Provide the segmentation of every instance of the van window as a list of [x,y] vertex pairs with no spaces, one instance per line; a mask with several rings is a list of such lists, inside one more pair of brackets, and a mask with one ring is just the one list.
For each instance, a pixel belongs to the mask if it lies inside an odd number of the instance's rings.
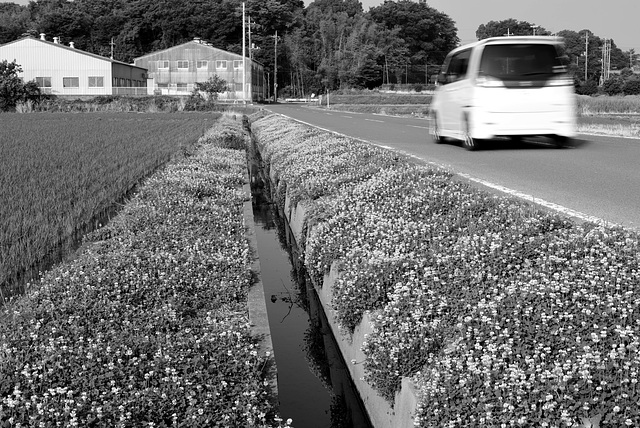
[[445,72],[446,78],[447,83],[451,83],[462,79],[466,76],[468,68],[471,51],[472,50],[468,49],[457,53],[452,56]]
[[478,74],[495,77],[504,80],[514,80],[524,77],[531,79],[538,77],[544,79],[558,73],[566,72],[560,53],[553,44],[493,44],[485,46],[480,63]]

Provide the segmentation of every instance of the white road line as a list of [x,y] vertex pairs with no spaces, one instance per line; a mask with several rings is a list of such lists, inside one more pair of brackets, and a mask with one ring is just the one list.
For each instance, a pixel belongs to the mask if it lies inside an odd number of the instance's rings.
[[568,216],[576,218],[586,222],[592,222],[599,225],[614,226],[618,225],[613,222],[607,221],[601,218],[593,216],[535,197],[531,195],[477,178],[465,173],[457,172],[448,166],[424,159],[422,157],[399,150],[393,147],[351,136],[328,129],[320,127],[298,119],[292,119],[298,122],[310,126],[338,135],[357,140],[397,152],[403,155],[417,160],[459,176],[468,180],[499,191],[512,196],[526,200]]
[[529,201],[533,203],[558,212],[567,216],[576,218],[586,222],[591,222],[605,226],[615,226],[615,223],[571,209],[567,207],[535,197],[532,195],[528,194],[477,178],[464,173],[456,173],[457,175],[482,185],[499,191],[512,196]]
[[354,117],[350,116],[343,115],[341,117],[348,118],[352,118]]
[[381,120],[369,119],[364,119],[365,121],[369,121],[381,123],[383,123],[385,122]]
[[405,126],[411,127],[423,129],[429,129],[429,127],[420,126],[412,125],[407,125]]

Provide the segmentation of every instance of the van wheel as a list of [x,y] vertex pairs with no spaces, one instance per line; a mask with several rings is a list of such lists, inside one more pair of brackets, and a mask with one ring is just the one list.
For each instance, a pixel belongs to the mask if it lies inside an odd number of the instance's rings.
[[430,126],[431,136],[434,143],[439,144],[443,143],[444,141],[440,133],[439,126],[437,119],[437,115],[434,113],[431,114],[431,128]]
[[464,123],[465,128],[464,129],[463,142],[463,146],[466,150],[471,151],[478,150],[479,146],[479,140],[475,139],[471,136],[467,117],[465,118]]

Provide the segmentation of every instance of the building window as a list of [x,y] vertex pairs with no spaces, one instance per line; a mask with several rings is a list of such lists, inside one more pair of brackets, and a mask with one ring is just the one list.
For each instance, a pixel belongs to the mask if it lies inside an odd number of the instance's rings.
[[51,88],[52,86],[51,81],[51,77],[36,77],[36,83],[38,87],[43,88]]
[[240,92],[243,90],[243,85],[240,81],[240,83],[236,82],[235,85],[235,91]]
[[89,76],[88,81],[88,86],[91,88],[100,88],[104,87],[104,77],[102,76]]
[[208,61],[197,61],[197,69],[207,69],[208,67]]
[[169,67],[169,61],[167,60],[161,60],[159,61],[158,62],[158,69],[168,69]]
[[235,60],[233,63],[234,69],[242,69],[243,67],[243,61],[239,60]]
[[177,90],[180,91],[187,91],[188,89],[187,83],[177,83]]
[[177,61],[177,68],[180,69],[188,69],[189,67],[189,61],[185,60],[181,60]]
[[63,77],[63,87],[66,88],[79,88],[79,77]]
[[227,68],[227,61],[225,60],[220,60],[216,61],[216,69],[219,70],[226,70]]

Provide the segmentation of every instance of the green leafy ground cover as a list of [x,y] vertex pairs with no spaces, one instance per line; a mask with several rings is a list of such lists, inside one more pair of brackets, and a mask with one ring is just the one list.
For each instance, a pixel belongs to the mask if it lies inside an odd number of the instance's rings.
[[29,293],[2,310],[0,328],[0,427],[90,427],[193,427],[266,426],[273,410],[269,400],[270,388],[262,375],[268,356],[258,354],[257,339],[250,334],[246,296],[252,281],[249,247],[245,234],[243,211],[246,163],[241,124],[225,118],[200,139],[194,155],[173,162],[145,181],[136,195],[108,225],[88,235],[86,244],[73,260],[59,265],[44,275],[40,283],[31,287]]
[[[334,289],[333,303],[342,329],[349,334],[367,312],[372,313],[373,331],[364,344],[366,380],[384,397],[392,401],[403,376],[411,378],[420,393],[416,425],[424,427],[585,426],[640,426],[640,393],[638,389],[640,329],[636,314],[640,308],[637,289],[640,285],[640,242],[637,232],[576,223],[517,200],[487,193],[455,180],[449,173],[416,165],[401,158],[391,162],[389,153],[362,143],[315,130],[273,114],[255,121],[251,126],[275,181],[280,199],[288,192],[308,207],[306,229],[311,231],[304,244],[304,263],[317,285],[333,264],[341,272]],[[347,157],[331,156],[342,145],[351,154]],[[325,156],[323,140],[331,147]]]

